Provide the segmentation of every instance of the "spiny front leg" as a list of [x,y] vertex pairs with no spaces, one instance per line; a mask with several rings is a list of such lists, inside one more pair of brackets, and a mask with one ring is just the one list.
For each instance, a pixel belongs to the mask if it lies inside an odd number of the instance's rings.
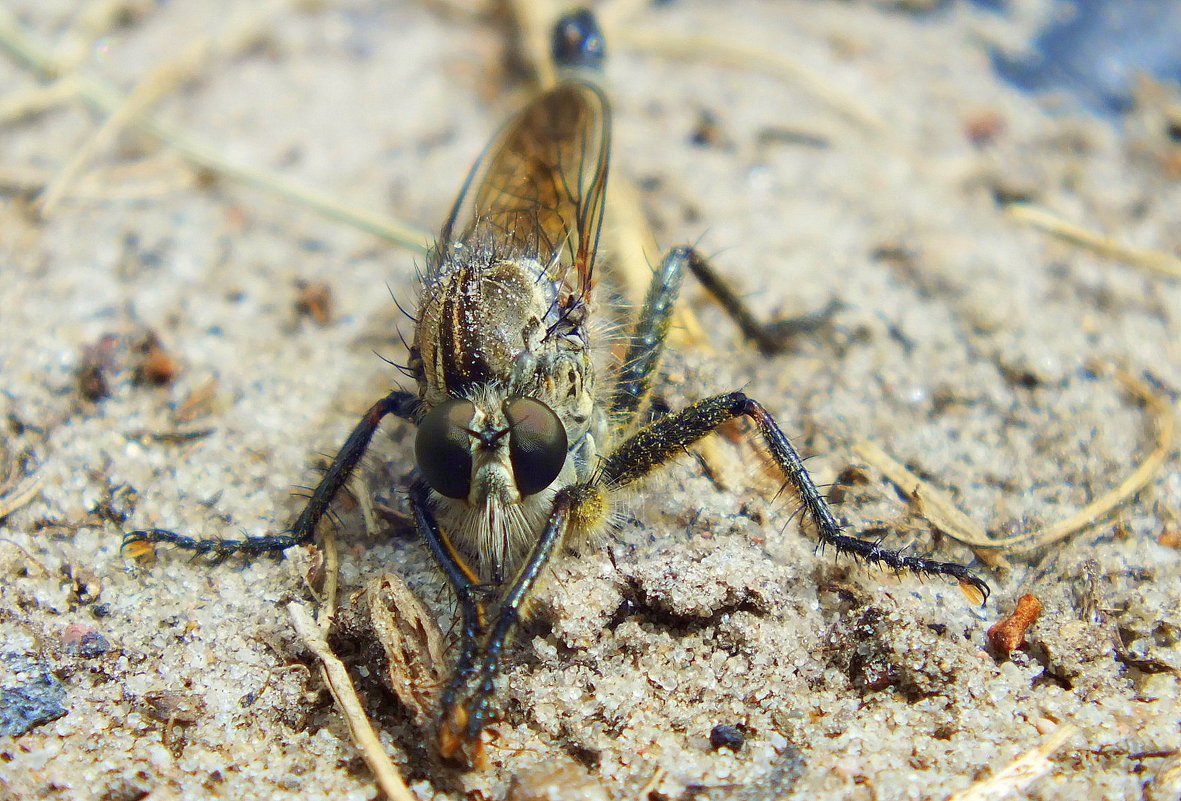
[[822,544],[870,562],[898,570],[908,570],[927,575],[945,575],[973,588],[987,600],[989,586],[962,565],[906,555],[878,544],[841,533],[840,525],[807,471],[799,454],[770,414],[762,405],[739,391],[704,399],[678,412],[658,419],[630,437],[606,459],[601,470],[601,480],[610,486],[622,486],[639,479],[730,419],[744,415],[753,421],[768,451],[788,482],[799,495],[806,513],[816,527]]
[[210,555],[219,561],[235,554],[255,555],[280,552],[295,546],[311,543],[314,539],[317,525],[365,452],[381,420],[390,413],[408,420],[412,418],[418,403],[416,396],[396,390],[373,405],[365,414],[350,435],[315,489],[289,533],[248,538],[237,540],[192,538],[169,530],[153,529],[134,531],[125,535],[122,548],[138,543],[167,544],[202,555]]
[[[466,730],[465,712],[454,712],[457,708],[456,699],[461,696],[476,669],[476,656],[484,627],[485,607],[478,599],[480,588],[474,573],[456,551],[440,528],[430,507],[429,491],[425,483],[419,479],[411,486],[410,496],[418,530],[447,579],[456,597],[461,619],[460,650],[452,676],[440,699],[443,715],[438,736],[440,753],[446,758],[464,761],[462,736]],[[463,718],[457,726],[451,719],[457,716]]]
[[478,663],[466,671],[457,671],[444,697],[443,712],[438,738],[440,753],[446,758],[460,762],[469,768],[482,766],[484,761],[482,733],[494,715],[495,682],[499,673],[501,657],[522,616],[523,606],[545,571],[550,560],[570,531],[590,530],[602,523],[606,509],[605,486],[593,483],[565,487],[555,496],[553,509],[545,527],[526,560],[501,598],[493,622],[480,643]]

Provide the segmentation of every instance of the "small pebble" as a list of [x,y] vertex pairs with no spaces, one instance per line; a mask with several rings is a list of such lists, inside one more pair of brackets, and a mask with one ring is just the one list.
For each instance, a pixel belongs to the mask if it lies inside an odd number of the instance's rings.
[[714,750],[718,750],[722,748],[729,748],[734,751],[740,750],[745,743],[745,735],[738,727],[726,724],[719,724],[714,726],[710,733],[710,743]]

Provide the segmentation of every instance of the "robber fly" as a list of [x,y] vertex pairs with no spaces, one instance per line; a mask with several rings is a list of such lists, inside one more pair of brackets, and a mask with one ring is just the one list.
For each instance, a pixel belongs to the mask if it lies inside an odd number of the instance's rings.
[[482,761],[482,733],[495,715],[495,685],[503,652],[554,555],[609,526],[613,494],[643,478],[728,420],[747,416],[826,547],[895,569],[950,576],[986,595],[989,588],[962,566],[906,555],[845,534],[783,431],[762,404],[740,392],[722,393],[652,420],[646,404],[685,271],[693,273],[732,315],[743,332],[766,351],[781,343],[784,326],[760,326],[737,297],[692,248],[675,248],[661,262],[631,328],[624,358],[614,369],[602,369],[591,335],[597,247],[607,182],[611,130],[609,104],[596,85],[568,79],[536,97],[506,125],[473,168],[425,265],[408,368],[418,392],[394,391],[373,405],[351,433],[289,533],[237,540],[198,540],[160,529],[132,532],[127,542],[164,542],[217,557],[278,551],[312,542],[318,522],[365,452],[381,420],[391,413],[418,426],[410,501],[418,530],[456,595],[462,633],[452,680],[442,693],[437,745],[441,756],[472,767]]

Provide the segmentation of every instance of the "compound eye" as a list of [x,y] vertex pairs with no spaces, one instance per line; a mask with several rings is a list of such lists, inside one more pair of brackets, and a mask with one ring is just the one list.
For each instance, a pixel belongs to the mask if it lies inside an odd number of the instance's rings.
[[469,400],[453,399],[441,403],[426,414],[419,423],[416,437],[415,450],[418,469],[431,487],[442,495],[453,498],[466,498],[470,492],[472,467],[470,424],[475,413],[475,406]]
[[558,416],[546,405],[534,399],[516,396],[505,401],[503,411],[510,425],[509,434],[510,458],[518,491],[524,496],[536,494],[551,485],[560,472],[567,458],[568,442],[565,428]]

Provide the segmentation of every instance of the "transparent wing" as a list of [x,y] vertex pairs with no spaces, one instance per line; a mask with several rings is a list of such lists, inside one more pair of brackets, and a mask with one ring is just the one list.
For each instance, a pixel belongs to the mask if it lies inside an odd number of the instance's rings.
[[593,281],[593,266],[601,222],[609,154],[610,125],[608,104],[599,90],[583,82],[565,82],[538,96],[502,130],[473,169],[442,233],[440,245],[444,258],[458,248],[488,252],[497,259],[534,258],[556,279],[565,280],[571,291],[585,296]]

